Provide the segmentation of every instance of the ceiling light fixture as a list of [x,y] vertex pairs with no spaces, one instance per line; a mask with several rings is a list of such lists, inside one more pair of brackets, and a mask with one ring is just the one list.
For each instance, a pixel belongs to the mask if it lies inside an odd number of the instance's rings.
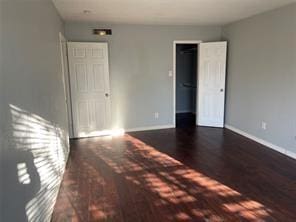
[[108,35],[112,35],[112,30],[110,29],[93,29],[93,34],[96,35],[103,36]]
[[83,10],[83,14],[91,14],[91,11],[89,10]]

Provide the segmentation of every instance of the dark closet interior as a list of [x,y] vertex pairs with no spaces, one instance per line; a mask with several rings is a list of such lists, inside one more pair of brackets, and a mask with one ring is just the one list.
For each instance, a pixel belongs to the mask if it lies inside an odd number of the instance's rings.
[[176,49],[176,127],[186,127],[195,126],[196,120],[196,97],[197,75],[197,53],[198,49],[197,44],[177,44]]

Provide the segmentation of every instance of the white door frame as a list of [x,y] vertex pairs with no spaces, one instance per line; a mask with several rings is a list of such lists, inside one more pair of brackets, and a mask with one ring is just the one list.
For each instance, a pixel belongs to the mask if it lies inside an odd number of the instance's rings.
[[[177,40],[173,41],[173,124],[176,129],[176,49],[177,44],[196,44],[198,49],[198,45],[203,42],[200,40]],[[198,66],[197,69],[198,71]]]
[[[64,35],[60,32],[59,33],[59,44],[60,48],[61,62],[63,78],[63,83],[65,92],[65,97],[67,112],[68,123],[69,137],[72,138],[73,138],[73,131],[72,114],[71,97],[70,90],[69,75],[69,71],[68,56],[67,57],[65,61],[64,58],[64,53],[66,53],[67,56],[68,54],[67,49],[67,40]],[[63,43],[65,43],[66,47],[66,51],[67,52],[63,52]],[[68,72],[65,72],[66,69]],[[64,68],[67,67],[67,69]]]

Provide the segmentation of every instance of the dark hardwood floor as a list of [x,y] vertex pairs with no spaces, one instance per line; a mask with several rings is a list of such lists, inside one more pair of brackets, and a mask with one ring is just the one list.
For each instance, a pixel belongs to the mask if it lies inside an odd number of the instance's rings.
[[130,222],[147,221],[165,222],[170,221],[200,221],[211,222],[252,221],[256,222],[265,221],[296,222],[296,161],[230,131],[225,129],[194,127],[190,128],[173,129],[130,133],[123,136],[110,138],[106,137],[75,140],[71,141],[71,152],[64,178],[55,208],[52,221],[126,221]]

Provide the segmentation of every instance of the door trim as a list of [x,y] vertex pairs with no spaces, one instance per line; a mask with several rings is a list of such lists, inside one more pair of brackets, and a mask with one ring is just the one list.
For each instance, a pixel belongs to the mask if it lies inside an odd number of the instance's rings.
[[[65,93],[65,96],[67,112],[68,123],[69,137],[72,138],[73,138],[73,126],[72,113],[71,96],[70,91],[69,72],[68,51],[67,50],[67,40],[64,35],[60,32],[59,33],[59,44],[60,48],[61,64],[63,77],[63,81]],[[63,43],[65,43],[66,47],[66,61],[64,61],[63,48]],[[65,73],[65,67],[67,67],[68,73]]]
[[[173,124],[175,129],[176,127],[176,48],[177,44],[196,44],[198,48],[198,45],[203,42],[200,40],[176,40],[174,41],[173,42]],[[197,69],[198,71],[198,66]],[[197,103],[196,104],[197,106]]]

